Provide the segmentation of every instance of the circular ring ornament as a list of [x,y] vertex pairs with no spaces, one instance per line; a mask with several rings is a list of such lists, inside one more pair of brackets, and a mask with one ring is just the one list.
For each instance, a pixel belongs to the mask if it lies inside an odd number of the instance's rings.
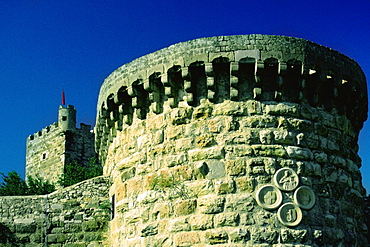
[[277,215],[279,220],[283,225],[288,226],[292,226],[290,227],[296,226],[301,222],[302,218],[302,212],[300,208],[296,205],[293,203],[284,203],[278,210]]
[[278,208],[281,205],[283,198],[281,191],[276,187],[272,185],[264,185],[257,190],[256,195],[256,200],[258,204],[262,207],[266,209],[271,210]]
[[300,186],[294,193],[294,201],[300,208],[308,210],[312,208],[314,206],[315,202],[315,195],[311,188],[310,188],[306,186]]
[[299,183],[299,178],[295,171],[293,169],[289,168],[280,168],[275,174],[273,179],[276,186],[280,189],[284,191],[292,191],[297,188],[297,187]]

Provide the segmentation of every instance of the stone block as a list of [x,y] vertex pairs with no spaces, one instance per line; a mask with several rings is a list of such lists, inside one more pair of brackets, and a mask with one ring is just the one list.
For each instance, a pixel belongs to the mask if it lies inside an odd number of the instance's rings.
[[253,192],[254,188],[254,179],[252,177],[246,176],[242,176],[244,177],[239,177],[235,178],[236,188],[237,191],[244,192]]
[[287,154],[289,158],[301,160],[313,160],[314,157],[312,152],[311,150],[307,148],[303,148],[294,146],[287,146],[285,149]]
[[189,122],[192,115],[192,108],[188,107],[190,108],[176,108],[172,110],[170,117],[170,122],[174,125],[178,125],[185,124]]
[[274,139],[274,143],[277,144],[293,145],[296,144],[296,136],[291,132],[285,129],[279,129],[273,131]]
[[151,215],[153,220],[158,220],[170,217],[173,213],[172,206],[167,203],[155,203],[152,210]]
[[61,243],[65,242],[67,238],[65,234],[48,234],[47,237],[47,242],[50,243]]
[[235,183],[232,179],[228,179],[226,180],[218,180],[214,182],[215,186],[215,192],[218,194],[229,194],[234,192],[235,190]]
[[247,229],[239,228],[233,228],[229,233],[229,238],[232,243],[242,243],[242,244],[249,240],[249,233]]
[[83,241],[89,243],[93,242],[94,241],[99,241],[104,239],[103,234],[104,233],[98,232],[84,232],[83,235]]
[[215,228],[219,227],[230,226],[237,226],[239,222],[239,214],[235,212],[219,213],[214,216],[214,222]]
[[219,52],[215,53],[209,53],[209,61],[211,62],[215,59],[220,57],[224,57],[230,59],[228,60],[233,61],[234,59],[234,52]]
[[238,157],[249,156],[253,154],[253,148],[252,150],[251,146],[247,145],[234,145],[233,148],[233,152],[232,152],[235,157]]
[[116,200],[117,202],[122,200],[126,197],[127,193],[127,187],[126,183],[124,183],[120,185],[116,188],[115,192],[116,196]]
[[188,165],[183,165],[181,166],[177,166],[171,169],[174,181],[182,181],[191,180],[193,176],[193,169]]
[[127,196],[137,195],[138,194],[143,190],[143,182],[141,178],[133,178],[126,181]]
[[30,242],[39,243],[43,243],[45,240],[44,234],[40,233],[32,233],[34,234],[29,234]]
[[204,230],[213,228],[213,217],[215,216],[208,214],[194,214],[196,215],[191,215],[189,218],[189,223],[191,227],[192,230]]
[[225,207],[225,211],[230,212],[234,212],[245,213],[250,212],[254,209],[255,205],[255,203],[254,199],[252,195],[244,194],[236,194],[234,195],[228,195],[226,198]]
[[270,246],[273,244],[277,244],[279,235],[277,231],[270,228],[265,227],[262,227],[258,228],[254,228],[250,229],[251,237],[252,242],[255,244],[267,244]]
[[242,132],[244,133],[231,133],[226,136],[224,142],[225,140],[225,144],[229,145],[246,144],[256,143],[258,139],[258,132],[256,131],[251,131],[250,129],[246,129]]
[[264,61],[266,59],[271,58],[275,58],[280,61],[282,60],[283,54],[281,51],[267,51],[263,50],[262,52],[261,50],[261,60]]
[[265,111],[266,109],[266,114],[272,115],[283,116],[298,116],[299,114],[299,108],[297,104],[289,103],[286,102],[284,103],[270,104],[266,105]]
[[141,237],[145,237],[154,235],[158,234],[158,223],[149,223],[151,224],[147,224],[143,226],[142,225],[141,233]]
[[193,148],[194,144],[193,146],[194,138],[192,137],[189,137],[185,138],[181,138],[176,140],[175,145],[175,151],[177,152],[181,152],[186,151],[192,148]]
[[184,131],[184,126],[182,125],[178,126],[168,126],[165,131],[165,138],[169,140],[175,139],[179,139],[179,138],[183,137]]
[[15,221],[15,231],[18,233],[34,233],[36,230],[36,222],[35,224],[34,220],[28,219],[26,219],[22,221],[20,220]]
[[255,49],[253,50],[239,50],[235,51],[235,60],[237,63],[240,59],[245,58],[253,58],[257,61],[260,60],[260,50]]
[[212,245],[227,243],[229,238],[227,233],[225,230],[213,229],[214,230],[210,230],[206,231],[205,235],[206,241],[207,242]]
[[211,117],[213,110],[213,105],[204,100],[202,102],[201,100],[201,105],[195,108],[194,107],[193,115],[193,119],[205,119]]
[[307,237],[307,230],[303,230],[285,229],[281,229],[280,235],[283,243],[304,243],[304,241]]
[[308,132],[312,132],[314,130],[314,126],[312,122],[307,120],[297,119],[293,118],[289,118],[288,121],[291,127],[292,127],[297,131]]
[[210,132],[216,133],[220,133],[224,131],[228,131],[232,129],[235,129],[235,124],[231,117],[227,116],[218,116],[216,117],[208,120],[208,128]]
[[190,64],[199,61],[197,62],[202,62],[206,63],[209,62],[208,55],[207,53],[205,53],[201,54],[192,56],[187,56],[184,58],[184,62],[185,66],[189,66]]
[[122,170],[121,177],[121,179],[123,182],[135,176],[136,169],[135,167],[132,167]]
[[188,153],[190,158],[194,161],[202,160],[207,159],[220,159],[224,158],[224,154],[225,154],[223,146],[214,146],[214,147],[198,149],[189,150]]
[[197,136],[195,140],[196,145],[201,148],[206,147],[212,146],[216,144],[216,142],[213,135],[209,134],[204,134],[206,135]]
[[[136,201],[141,204],[148,204],[156,202],[160,197],[161,199],[161,195],[158,191],[152,190],[148,190],[141,193],[137,196]],[[155,185],[154,189],[163,189],[161,185],[157,184]],[[156,185],[157,185],[159,186],[157,187]]]
[[222,178],[226,176],[225,166],[224,162],[223,162],[219,160],[206,160],[203,162],[207,165],[208,171],[206,178],[213,179]]
[[254,215],[250,213],[243,213],[239,214],[240,216],[240,225],[242,225],[247,226],[256,224],[256,220],[254,219]]
[[165,158],[165,162],[166,166],[171,167],[178,165],[184,164],[184,163],[188,161],[187,156],[186,154],[182,153],[181,153],[177,155],[169,155]]
[[176,232],[189,231],[191,230],[191,226],[190,225],[188,222],[188,217],[177,217],[179,218],[175,218],[168,221],[167,228],[169,232]]
[[222,103],[215,105],[213,113],[213,115],[218,116],[223,116],[221,115],[230,116],[240,116],[247,115],[247,109],[242,103],[233,101],[232,101],[227,100]]
[[191,231],[193,232],[181,232],[174,235],[174,242],[175,246],[185,247],[188,246],[192,246],[197,244],[201,242],[201,240],[200,233],[196,231]]
[[245,175],[246,169],[246,160],[244,159],[237,159],[235,160],[228,160],[227,159],[225,169],[226,167],[226,173],[230,176],[240,176]]
[[225,199],[226,198],[215,195],[207,195],[198,198],[198,209],[200,213],[207,214],[213,214],[223,212],[224,208]]
[[275,157],[280,157],[282,158],[287,156],[287,152],[282,145],[251,145],[252,148],[254,153],[256,156]]
[[82,230],[85,231],[89,231],[87,232],[94,231],[95,231],[99,229],[99,226],[97,221],[95,220],[91,220],[83,222],[82,223]]
[[189,183],[186,183],[186,187],[189,192],[191,195],[202,196],[212,193],[214,193],[214,186],[211,180],[205,179],[203,180],[196,180]]
[[278,125],[278,118],[274,116],[264,115],[256,115],[252,116],[244,118],[240,121],[240,125],[243,127],[252,128],[276,128]]
[[177,201],[174,206],[174,211],[175,215],[179,216],[191,214],[195,212],[196,206],[196,200],[194,199],[189,199],[187,200]]

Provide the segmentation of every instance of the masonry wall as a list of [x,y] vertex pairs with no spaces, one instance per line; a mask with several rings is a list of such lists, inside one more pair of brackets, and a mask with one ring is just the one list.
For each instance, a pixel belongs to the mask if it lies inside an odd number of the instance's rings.
[[364,223],[364,201],[365,191],[361,184],[361,160],[358,156],[357,136],[367,116],[367,96],[366,81],[360,67],[352,60],[337,52],[301,39],[287,37],[256,35],[206,38],[177,44],[138,59],[119,68],[106,79],[100,91],[96,127],[96,147],[104,166],[104,174],[110,177],[113,183],[110,189],[110,195],[114,204],[114,219],[110,222],[109,237],[112,246],[206,246],[210,245],[231,246],[366,246],[367,229]]
[[97,177],[63,189],[48,195],[40,196],[12,196],[0,197],[0,246],[16,246],[39,247],[49,246],[60,247],[65,246],[71,247],[102,246],[107,236],[106,231],[110,216],[110,201],[108,197],[109,185],[106,177]]
[[53,182],[57,182],[61,174],[63,174],[65,159],[65,151],[66,141],[65,134],[61,132],[59,128],[57,122],[47,127],[28,137],[26,144],[26,176],[39,176],[44,179]]

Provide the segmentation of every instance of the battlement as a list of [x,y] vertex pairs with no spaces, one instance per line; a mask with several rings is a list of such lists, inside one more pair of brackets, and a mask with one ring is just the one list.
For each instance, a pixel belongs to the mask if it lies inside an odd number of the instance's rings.
[[177,108],[182,101],[190,106],[195,107],[200,105],[201,100],[206,99],[215,104],[228,100],[241,102],[250,100],[265,101],[288,102],[304,104],[348,117],[357,133],[362,127],[363,123],[367,118],[367,87],[365,77],[361,69],[355,61],[333,50],[302,39],[282,36],[256,35],[244,35],[240,36],[227,36],[204,38],[176,44],[137,59],[128,64],[124,65],[112,73],[104,82],[100,91],[97,109],[98,113],[96,125],[96,148],[102,153],[113,139],[117,131],[122,130],[124,125],[130,125],[134,118],[145,120],[148,114],[161,114],[165,107]]
[[38,138],[43,138],[51,132],[59,130],[58,129],[58,123],[54,123],[50,125],[35,133],[27,137],[27,142],[33,141],[34,140]]
[[[58,123],[54,123],[50,125],[33,134],[28,136],[27,139],[27,143],[36,140],[41,139],[41,141],[51,133],[57,131],[55,132],[61,131],[59,127],[58,128]],[[76,128],[78,129],[74,130],[83,133],[90,133],[92,132],[91,127],[91,125],[87,125],[83,123],[80,123],[80,128]],[[53,135],[55,134],[50,134]]]

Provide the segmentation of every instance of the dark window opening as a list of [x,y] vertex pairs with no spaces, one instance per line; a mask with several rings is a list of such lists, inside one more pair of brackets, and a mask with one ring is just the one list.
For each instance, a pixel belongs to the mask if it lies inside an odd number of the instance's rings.
[[116,194],[112,195],[111,200],[111,220],[113,220],[115,216],[115,195]]
[[67,120],[67,116],[62,116],[62,121],[66,121]]

